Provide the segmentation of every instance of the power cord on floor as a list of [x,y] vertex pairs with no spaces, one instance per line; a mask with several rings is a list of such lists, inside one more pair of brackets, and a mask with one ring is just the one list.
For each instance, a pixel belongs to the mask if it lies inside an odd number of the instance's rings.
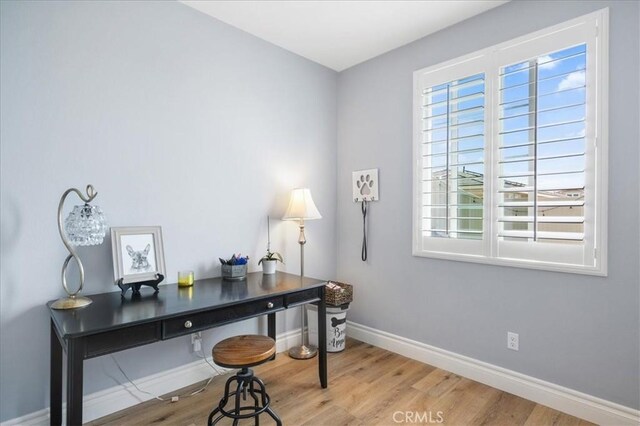
[[156,399],[165,402],[163,401],[167,401],[159,396],[158,396],[153,393],[146,391],[138,387],[133,380],[129,378],[129,377],[124,371],[116,359],[112,354],[111,357],[114,362],[116,366],[129,383],[134,386],[135,389],[144,394],[150,395]]
[[224,374],[214,364],[209,361],[201,347],[200,351],[203,355],[201,357],[196,351],[195,355],[202,359],[214,370],[215,374],[210,377],[203,387],[195,391],[185,395],[179,395],[173,396],[169,399],[165,399],[151,392],[141,389],[125,372],[118,362],[114,355],[112,353],[111,357],[118,369],[130,384],[139,392],[151,396],[157,400],[164,402],[177,402],[182,396],[182,398],[194,396],[206,390],[206,389],[212,381],[215,376]]
[[215,372],[216,374],[211,377],[205,385],[204,387],[196,391],[188,396],[192,396],[200,393],[204,391],[208,386],[216,375],[222,375],[226,373],[220,371],[217,366],[209,361],[205,354],[203,348],[202,350],[202,345],[200,345],[200,351],[203,355],[200,357],[196,351],[196,356],[197,356],[203,359]]

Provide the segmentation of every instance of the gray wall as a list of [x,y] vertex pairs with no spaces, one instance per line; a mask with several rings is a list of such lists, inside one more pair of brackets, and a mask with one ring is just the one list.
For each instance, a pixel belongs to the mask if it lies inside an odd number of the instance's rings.
[[[169,282],[175,282],[178,269],[194,269],[198,277],[219,276],[218,258],[239,251],[257,259],[266,249],[266,214],[282,217],[291,187],[309,186],[324,219],[307,223],[307,275],[329,278],[335,276],[336,178],[336,73],[175,2],[1,2],[1,10],[1,263],[0,421],[48,407],[49,347],[47,301],[63,295],[58,275],[66,254],[56,230],[56,211],[59,198],[67,187],[94,184],[99,193],[96,203],[103,208],[111,226],[162,225]],[[186,337],[115,355],[133,379],[197,360]],[[80,250],[87,272],[86,293],[113,291],[110,242],[101,246]],[[298,272],[297,227],[293,222],[272,221],[273,247],[283,252],[287,271]],[[85,392],[90,393],[124,381],[108,356],[86,362]],[[207,332],[204,347],[207,352],[215,340],[238,331],[266,330],[266,325],[256,320]],[[298,324],[297,309],[280,316],[279,333]],[[80,202],[72,197],[69,206]]]
[[[639,55],[638,2],[514,1],[345,71],[338,78],[338,278],[355,284],[356,301],[349,314],[352,321],[465,355],[639,409],[639,296],[638,183]],[[603,278],[413,257],[411,253],[412,196],[412,72],[605,7],[610,6],[610,86],[609,277]],[[360,262],[361,216],[359,207],[352,202],[350,188],[351,170],[380,167],[380,201],[370,206],[369,262]],[[506,350],[506,331],[520,333],[520,352]]]
[[[1,115],[0,422],[48,406],[48,337],[46,301],[62,296],[58,276],[65,252],[57,234],[55,212],[60,194],[68,187],[93,183],[100,193],[97,199],[113,226],[162,224],[169,281],[174,282],[177,269],[192,268],[200,278],[220,275],[215,258],[238,250],[257,258],[265,248],[265,213],[279,217],[286,205],[289,188],[309,185],[324,219],[308,223],[307,266],[310,275],[332,278],[337,268],[339,278],[356,284],[356,300],[349,315],[354,321],[512,369],[630,406],[638,408],[639,320],[638,205],[629,189],[638,187],[638,126],[639,10],[637,2],[513,2],[360,65],[339,75],[174,2],[88,3],[0,3]],[[606,6],[611,6],[610,215],[610,277],[600,278],[411,257],[411,72]],[[186,337],[115,355],[134,379],[195,360]],[[380,166],[382,200],[370,206],[370,260],[360,263],[360,211],[350,200],[350,171]],[[112,291],[110,243],[80,251],[87,270],[87,293]],[[88,394],[124,380],[108,356],[86,362],[85,390]],[[298,270],[297,227],[277,220],[273,222],[274,244],[287,258],[286,270]],[[228,334],[265,328],[263,322],[251,321],[206,333],[205,349]],[[520,352],[506,350],[506,330],[520,332]],[[298,324],[297,311],[280,315],[279,333]]]

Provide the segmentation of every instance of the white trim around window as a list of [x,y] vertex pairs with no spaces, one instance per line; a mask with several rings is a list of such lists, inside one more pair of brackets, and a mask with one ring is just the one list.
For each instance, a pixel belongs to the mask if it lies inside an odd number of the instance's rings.
[[[608,80],[608,8],[572,20],[414,73],[413,210],[413,255],[426,257],[603,276],[607,274]],[[556,106],[544,96],[559,98]]]

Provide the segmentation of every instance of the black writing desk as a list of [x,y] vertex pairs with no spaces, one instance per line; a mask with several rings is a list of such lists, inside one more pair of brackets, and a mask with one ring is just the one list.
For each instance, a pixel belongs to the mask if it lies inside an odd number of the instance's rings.
[[51,318],[51,332],[50,425],[59,425],[62,421],[62,383],[63,351],[66,352],[67,406],[67,423],[71,425],[82,424],[83,374],[83,360],[171,338],[262,315],[268,315],[268,335],[275,339],[276,327],[276,312],[292,307],[318,301],[319,369],[320,385],[327,388],[326,323],[325,319],[326,311],[324,292],[325,281],[279,272],[274,275],[251,273],[243,281],[224,281],[220,277],[196,281],[192,288],[179,288],[177,284],[160,286],[160,292],[154,295],[152,289],[141,289],[142,296],[132,301],[130,293],[126,299],[122,299],[119,292],[90,295],[94,303],[84,308],[73,310],[54,310],[50,308],[52,302],[48,302]]

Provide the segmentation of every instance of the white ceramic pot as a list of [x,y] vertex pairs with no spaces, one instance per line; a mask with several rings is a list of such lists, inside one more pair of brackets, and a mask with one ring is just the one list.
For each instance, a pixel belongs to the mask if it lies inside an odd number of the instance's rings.
[[262,262],[263,274],[275,274],[276,272],[276,265],[277,261],[275,260],[263,260]]

